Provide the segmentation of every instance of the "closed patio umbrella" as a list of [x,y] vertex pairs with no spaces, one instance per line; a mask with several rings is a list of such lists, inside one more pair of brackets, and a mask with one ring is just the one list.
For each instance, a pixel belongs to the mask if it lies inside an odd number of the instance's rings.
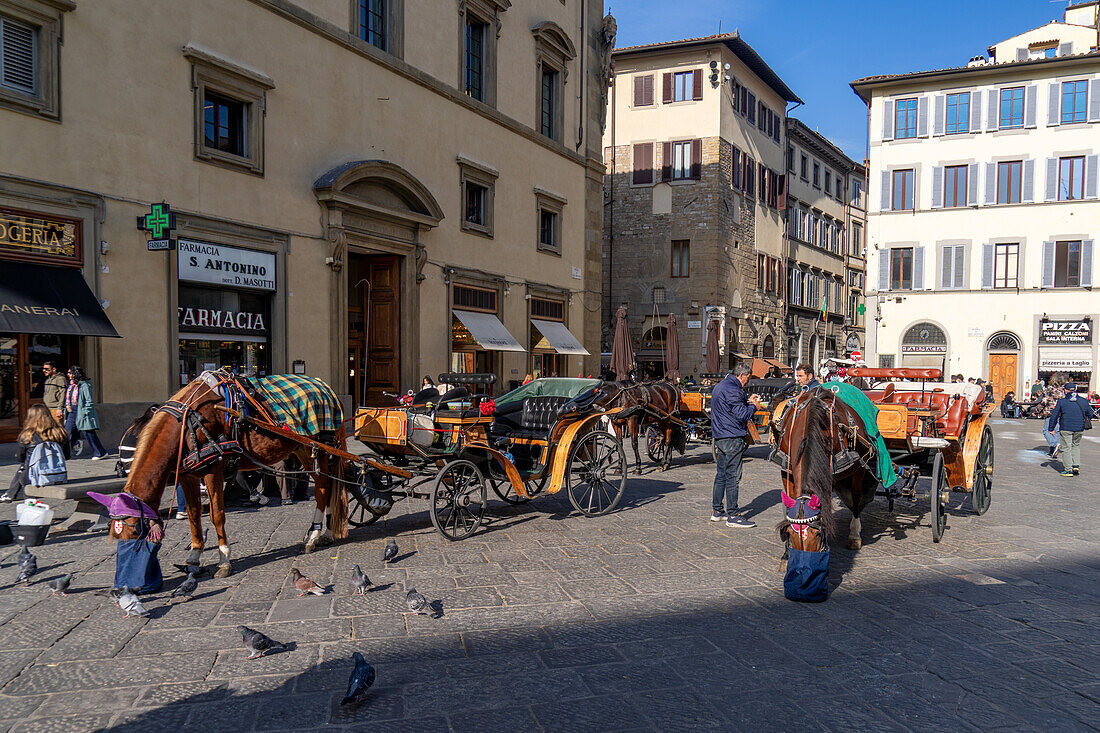
[[680,377],[679,364],[679,347],[675,316],[670,314],[667,319],[667,327],[665,351],[667,366],[666,378],[677,381]]
[[609,367],[615,373],[616,379],[622,381],[628,379],[635,366],[635,362],[627,319],[627,312],[625,307],[620,306],[616,313],[616,320],[613,343]]
[[709,319],[707,327],[706,356],[706,371],[713,374],[718,372],[720,368],[719,337],[718,331],[719,327],[718,321],[714,319]]

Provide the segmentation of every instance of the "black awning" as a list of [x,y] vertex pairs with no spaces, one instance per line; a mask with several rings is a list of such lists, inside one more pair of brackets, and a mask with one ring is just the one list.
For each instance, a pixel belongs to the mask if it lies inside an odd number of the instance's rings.
[[0,332],[120,337],[109,320],[78,269],[26,264],[5,261],[0,263]]

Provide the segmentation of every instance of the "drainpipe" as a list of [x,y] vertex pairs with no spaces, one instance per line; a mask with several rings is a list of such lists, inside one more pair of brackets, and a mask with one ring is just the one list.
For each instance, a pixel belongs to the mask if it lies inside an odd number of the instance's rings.
[[[785,282],[785,291],[786,295],[782,316],[784,351],[787,351],[790,339],[787,329],[788,318],[789,314],[790,294],[789,282]],[[788,221],[784,221],[783,238],[783,261],[786,265],[790,259],[790,243]],[[788,118],[792,112],[804,103],[800,101],[789,109],[785,109],[784,132],[784,141],[790,146]],[[789,217],[791,208],[790,201],[791,197],[790,190],[790,170],[785,170],[784,175],[788,176],[787,187],[787,208],[784,216]],[[784,166],[786,169],[786,147],[783,151]],[[796,365],[801,358],[800,353],[795,360]],[[785,278],[787,274],[785,270],[782,274]],[[797,332],[797,322],[794,328]]]
[[584,72],[585,66],[585,59],[589,46],[585,35],[586,19],[586,11],[585,0],[580,0],[579,4],[580,12],[580,40],[581,48],[579,68],[580,84],[579,95],[580,99],[579,110],[579,114],[576,149],[579,150],[584,141],[584,105],[587,86]]

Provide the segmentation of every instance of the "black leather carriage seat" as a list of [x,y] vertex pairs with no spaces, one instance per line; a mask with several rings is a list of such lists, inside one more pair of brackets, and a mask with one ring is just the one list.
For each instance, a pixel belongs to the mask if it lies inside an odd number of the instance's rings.
[[572,402],[571,398],[549,395],[527,397],[520,403],[512,403],[503,408],[498,407],[490,433],[497,437],[520,438],[545,438],[566,405]]

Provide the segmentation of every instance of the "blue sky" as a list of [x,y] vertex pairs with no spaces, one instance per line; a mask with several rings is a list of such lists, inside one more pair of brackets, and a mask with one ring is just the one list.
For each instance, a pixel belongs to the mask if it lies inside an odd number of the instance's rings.
[[786,0],[782,2],[758,0],[682,0],[677,3],[653,0],[605,0],[605,6],[616,18],[618,27],[617,46],[624,46],[710,35],[722,31],[738,29],[743,39],[751,45],[805,103],[792,114],[825,135],[859,162],[866,154],[866,108],[848,85],[851,81],[866,76],[964,65],[974,54],[983,53],[989,45],[1055,19],[1060,20],[1067,2],[1042,0],[979,0],[967,2],[941,0],[866,2],[831,0]]

